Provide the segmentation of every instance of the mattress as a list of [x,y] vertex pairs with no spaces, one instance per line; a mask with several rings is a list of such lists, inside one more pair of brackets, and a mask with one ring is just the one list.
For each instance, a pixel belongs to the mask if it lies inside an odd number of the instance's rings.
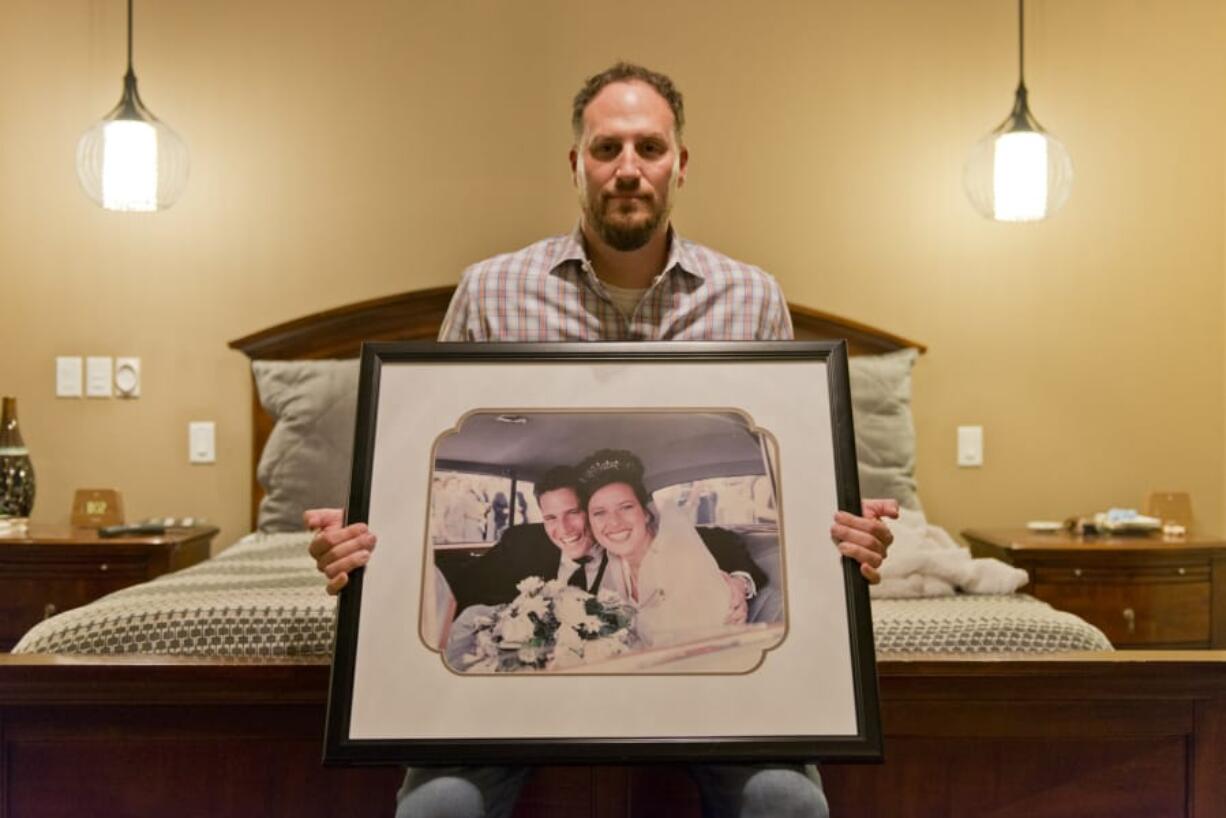
[[[219,555],[197,565],[111,594],[90,604],[53,616],[31,629],[12,651],[16,653],[151,654],[227,657],[278,657],[326,656],[331,654],[336,606],[306,550],[309,534],[250,534]],[[879,652],[914,654],[961,653],[1041,653],[1111,649],[1103,633],[1083,620],[1023,594],[963,595],[923,599],[872,601],[874,636]]]
[[997,595],[964,594],[918,599],[872,600],[874,643],[879,653],[922,654],[945,653],[965,654],[988,653],[1046,653],[1091,650],[1109,650],[1113,647],[1100,630],[1074,614],[1060,611],[1029,595],[1014,593]]
[[12,652],[103,654],[156,654],[261,657],[312,656],[331,653],[335,600],[326,593],[324,582],[306,551],[309,535],[305,533],[251,534],[213,558],[193,566],[111,594],[89,604],[46,619],[23,636]]

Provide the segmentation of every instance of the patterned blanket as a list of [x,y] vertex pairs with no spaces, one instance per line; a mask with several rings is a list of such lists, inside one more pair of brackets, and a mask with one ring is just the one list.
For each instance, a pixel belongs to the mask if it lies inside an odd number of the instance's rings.
[[[88,605],[56,615],[28,631],[13,652],[38,653],[117,654],[131,653],[239,657],[280,657],[325,656],[331,654],[336,600],[325,593],[323,580],[306,551],[307,533],[251,534],[217,556],[195,566],[114,593]],[[1110,644],[1099,630],[1073,615],[1059,612],[1030,596],[1014,594],[997,596],[963,595],[917,600],[873,600],[873,627],[878,651],[896,653],[981,653],[1002,651],[1029,653],[1110,649]]]

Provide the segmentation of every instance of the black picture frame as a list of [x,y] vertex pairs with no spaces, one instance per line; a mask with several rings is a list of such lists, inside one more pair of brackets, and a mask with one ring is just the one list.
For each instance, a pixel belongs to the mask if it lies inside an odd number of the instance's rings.
[[[835,508],[859,513],[860,503],[845,342],[799,342],[535,344],[369,343],[363,346],[347,520],[368,522],[380,539],[369,566],[354,571],[340,597],[325,733],[325,764],[439,764],[880,761],[882,748],[875,656],[867,586],[854,561],[837,554],[828,532]],[[443,660],[443,647],[422,638],[432,601],[441,610],[448,578],[439,570],[433,505],[439,482],[439,442],[475,413],[496,413],[513,426],[524,413],[683,411],[709,415],[731,408],[773,436],[774,456],[764,455],[777,498],[776,536],[783,579],[785,636],[749,670],[716,664],[716,670],[669,670],[693,660],[665,658],[660,667],[602,672],[583,666],[575,673],[463,674]],[[619,661],[635,664],[644,653],[633,650]],[[769,531],[769,521],[741,536]],[[557,704],[574,700],[578,711]]]

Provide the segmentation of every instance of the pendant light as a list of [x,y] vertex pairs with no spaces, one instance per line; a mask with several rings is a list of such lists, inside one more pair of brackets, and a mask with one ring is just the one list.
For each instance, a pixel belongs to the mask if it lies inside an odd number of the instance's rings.
[[981,215],[994,220],[1008,222],[1026,222],[1043,220],[1051,215],[1067,201],[1073,181],[1072,162],[1065,147],[1041,127],[1030,111],[1024,77],[1024,0],[1018,0],[1019,32],[1019,82],[1016,90],[1013,110],[1004,122],[975,145],[964,167],[963,183],[970,202]]
[[76,164],[78,177],[85,192],[93,201],[109,211],[148,212],[168,208],[178,200],[186,185],[189,167],[187,147],[178,135],[151,113],[141,100],[132,63],[133,23],[132,0],[128,0],[127,56],[128,60],[121,100],[106,116],[83,135],[77,145]]

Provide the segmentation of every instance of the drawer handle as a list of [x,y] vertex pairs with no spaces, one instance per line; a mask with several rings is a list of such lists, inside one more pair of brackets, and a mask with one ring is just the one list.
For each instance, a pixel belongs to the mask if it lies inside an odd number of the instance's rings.
[[1131,608],[1125,608],[1122,613],[1125,621],[1127,630],[1130,635],[1135,634],[1136,628],[1136,618],[1135,611]]
[[1179,567],[1177,570],[1178,575],[1182,576],[1186,575],[1187,572],[1185,567]]
[[44,607],[43,616],[43,620],[47,619],[56,614],[57,608],[54,603],[46,603]]
[[100,570],[103,572],[107,572],[109,569],[109,564],[103,562],[100,566]]
[[1073,576],[1080,578],[1083,573],[1082,569],[1078,568],[1073,568]]

